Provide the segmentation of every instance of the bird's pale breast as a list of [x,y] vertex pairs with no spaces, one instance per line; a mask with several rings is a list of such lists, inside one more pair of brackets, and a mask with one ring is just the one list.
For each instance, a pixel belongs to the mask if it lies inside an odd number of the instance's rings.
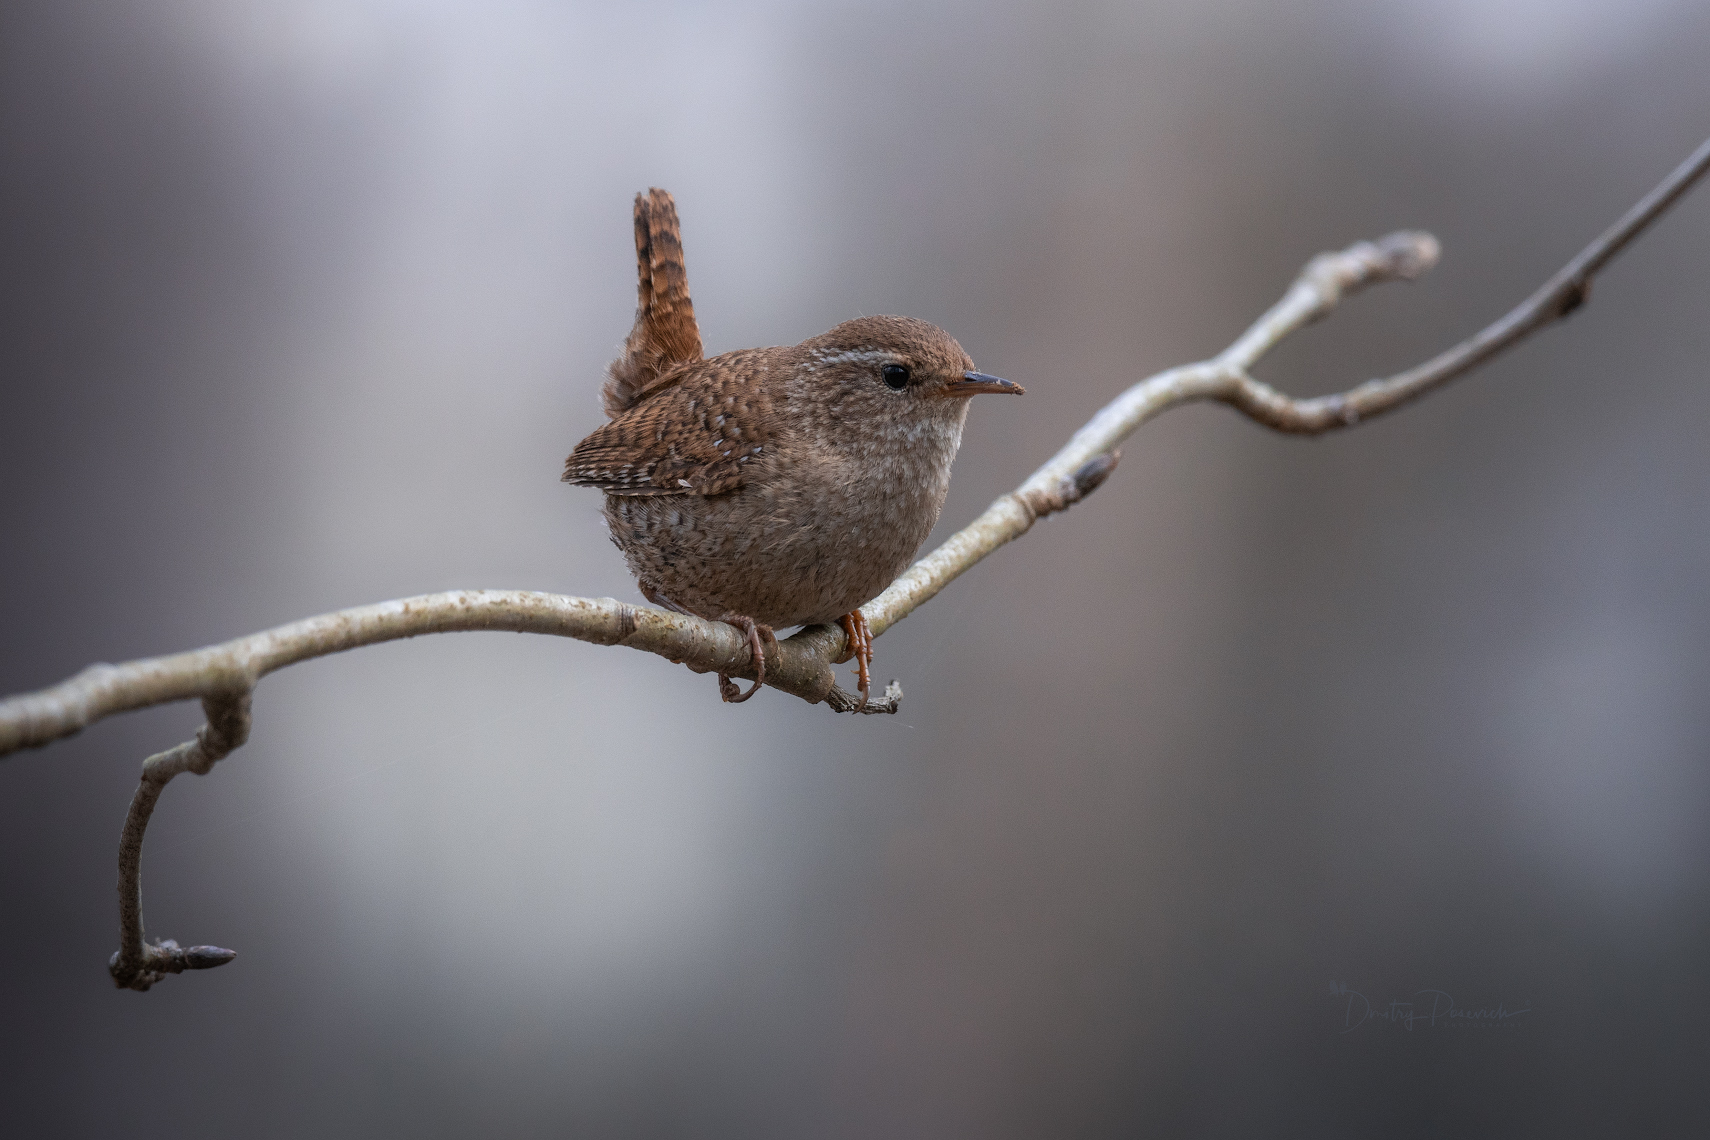
[[834,621],[877,595],[906,568],[935,524],[947,490],[950,466],[961,433],[959,418],[926,438],[888,440],[850,451],[809,437],[778,455],[739,489],[718,495],[606,496],[605,514],[614,542],[622,549],[632,574],[664,600],[706,618],[738,613],[777,628]]

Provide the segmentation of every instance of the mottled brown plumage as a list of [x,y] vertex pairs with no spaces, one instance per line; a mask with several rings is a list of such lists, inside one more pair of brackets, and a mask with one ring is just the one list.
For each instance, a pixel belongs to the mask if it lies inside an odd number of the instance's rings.
[[639,303],[635,326],[602,392],[610,421],[578,444],[566,463],[564,480],[605,491],[607,525],[646,597],[660,605],[743,628],[755,656],[757,682],[746,694],[720,678],[726,700],[745,700],[764,679],[763,645],[777,628],[845,620],[852,653],[859,657],[864,699],[872,644],[858,610],[906,567],[937,520],[968,408],[965,397],[982,392],[1021,392],[1017,385],[980,374],[955,340],[936,326],[904,316],[855,319],[795,346],[747,349],[704,360],[687,286],[674,203],[658,188],[635,200]]

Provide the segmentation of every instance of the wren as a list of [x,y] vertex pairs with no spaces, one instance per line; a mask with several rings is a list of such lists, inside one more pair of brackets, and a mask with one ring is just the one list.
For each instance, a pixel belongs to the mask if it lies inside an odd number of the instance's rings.
[[871,637],[859,607],[877,595],[907,567],[939,517],[972,395],[1024,392],[1018,384],[978,372],[956,339],[926,321],[896,316],[861,317],[793,346],[741,349],[705,360],[688,290],[675,202],[665,190],[653,189],[635,198],[634,220],[639,282],[636,322],[602,389],[608,422],[581,441],[566,461],[563,480],[603,490],[608,528],[645,596],[660,607],[736,626],[748,639],[757,679],[745,693],[721,673],[718,686],[725,701],[746,701],[765,681],[765,643],[775,644],[775,629],[839,621],[856,659],[863,703],[870,689]]

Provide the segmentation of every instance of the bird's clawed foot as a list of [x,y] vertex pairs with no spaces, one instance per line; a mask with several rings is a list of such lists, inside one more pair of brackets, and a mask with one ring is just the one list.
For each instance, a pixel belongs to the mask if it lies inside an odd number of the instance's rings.
[[764,646],[769,643],[775,650],[778,642],[771,627],[756,622],[747,616],[726,613],[719,620],[740,630],[746,635],[755,669],[755,679],[751,688],[743,693],[727,674],[718,673],[718,684],[721,697],[726,703],[740,703],[750,698],[764,683],[766,668]]
[[849,652],[837,662],[847,661],[852,656],[856,659],[861,700],[864,705],[868,700],[871,684],[870,668],[873,656],[871,633],[864,616],[860,610],[856,610],[839,618],[838,622],[846,634]]

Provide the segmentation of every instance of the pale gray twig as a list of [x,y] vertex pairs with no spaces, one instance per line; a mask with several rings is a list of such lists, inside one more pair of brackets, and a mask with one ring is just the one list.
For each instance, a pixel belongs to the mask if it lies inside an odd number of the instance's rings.
[[1522,304],[1466,341],[1407,371],[1333,395],[1304,399],[1291,398],[1252,378],[1247,371],[1286,336],[1327,315],[1344,297],[1374,283],[1417,278],[1438,260],[1438,242],[1426,233],[1400,233],[1312,259],[1283,298],[1217,359],[1169,370],[1137,383],[1104,407],[1055,455],[1015,491],[1000,497],[986,512],[904,573],[863,611],[875,638],[994,550],[1028,531],[1067,479],[1101,456],[1110,456],[1141,424],[1174,407],[1197,401],[1222,401],[1274,430],[1308,435],[1349,427],[1400,406],[1468,371],[1583,304],[1594,276],[1710,170],[1709,140]]
[[201,775],[247,740],[250,729],[250,690],[246,688],[209,695],[202,700],[207,721],[193,740],[147,759],[122,832],[119,853],[119,878],[121,949],[110,959],[109,970],[118,986],[144,992],[167,974],[222,965],[236,957],[235,951],[209,946],[182,948],[170,939],[151,946],[144,942],[141,896],[141,855],[146,827],[162,789],[178,774],[188,771]]

